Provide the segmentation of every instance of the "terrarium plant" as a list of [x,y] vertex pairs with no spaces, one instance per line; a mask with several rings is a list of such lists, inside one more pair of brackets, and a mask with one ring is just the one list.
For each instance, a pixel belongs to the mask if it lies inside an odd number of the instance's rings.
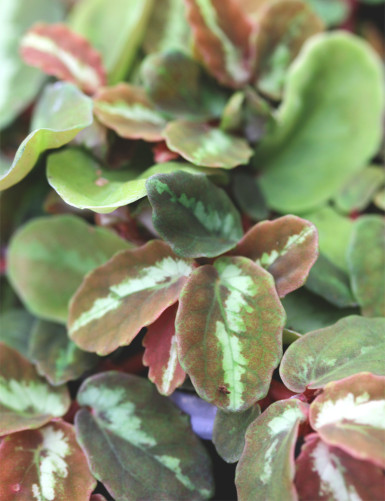
[[341,0],[79,0],[2,0],[0,4],[0,125],[3,130],[0,163],[1,214],[0,411],[0,501],[58,501],[235,499],[219,488],[218,464],[236,463],[234,480],[239,500],[382,500],[384,495],[385,349],[385,226],[383,217],[385,186],[381,149],[384,96],[377,27],[360,24],[356,3]]

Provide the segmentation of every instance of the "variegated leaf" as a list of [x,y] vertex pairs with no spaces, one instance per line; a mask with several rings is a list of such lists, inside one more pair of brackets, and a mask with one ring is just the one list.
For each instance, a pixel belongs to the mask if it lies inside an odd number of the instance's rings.
[[296,501],[297,497],[293,481],[295,472],[294,465],[294,450],[297,437],[299,424],[307,420],[307,405],[296,399],[278,401],[273,404],[249,426],[246,435],[246,444],[242,455],[237,466],[235,479],[239,501],[248,501],[252,499],[262,499],[272,501]]
[[149,367],[149,372],[148,376],[151,381],[156,384],[159,392],[164,395],[170,395],[179,386],[184,382],[186,374],[181,367],[178,359],[176,338],[175,333],[175,318],[178,305],[176,304],[167,309],[154,323],[150,325],[143,340],[143,346],[146,348],[143,357],[143,364]]
[[279,296],[283,297],[303,285],[311,268],[318,256],[318,236],[316,227],[308,221],[292,215],[287,215],[272,221],[264,221],[253,226],[244,236],[232,253],[236,255],[242,255],[249,258],[269,271],[274,277]]
[[153,209],[153,223],[156,230],[171,246],[178,255],[189,257],[212,257],[217,256],[234,247],[242,235],[242,229],[240,215],[225,192],[213,184],[204,176],[195,176],[185,172],[176,172],[168,174],[160,174],[150,177],[146,183],[148,197]]
[[74,83],[87,93],[92,94],[96,92],[98,88],[106,84],[106,77],[100,54],[90,45],[86,39],[75,33],[63,24],[51,24],[39,23],[33,27],[26,33],[21,42],[21,54],[25,62],[32,66],[36,66],[49,75],[53,75],[59,79]]
[[97,268],[86,277],[71,301],[69,320],[69,335],[78,346],[85,350],[96,352],[101,355],[109,354],[120,346],[128,345],[143,327],[148,325],[158,318],[165,309],[177,301],[180,292],[187,278],[194,268],[192,260],[177,257],[166,243],[159,240],[154,240],[137,249],[120,252],[104,265]]
[[382,500],[385,489],[383,471],[369,462],[355,459],[340,448],[331,446],[324,442],[314,433],[305,437],[305,441],[300,454],[296,461],[296,473],[295,482],[300,501],[315,500],[326,501]]
[[54,417],[59,417],[65,414],[70,404],[69,394],[65,387],[51,387],[44,379],[39,376],[31,363],[12,349],[0,343],[0,436],[22,430],[37,428],[48,422]]
[[99,90],[94,99],[94,113],[102,124],[109,128],[114,130],[121,137],[133,139],[142,139],[148,141],[158,141],[162,139],[162,132],[166,124],[166,122],[162,115],[156,110],[151,102],[142,88],[124,83],[120,83],[113,87],[107,87]]
[[96,483],[89,470],[86,459],[76,440],[75,433],[72,425],[59,421],[48,424],[37,430],[27,430],[7,436],[0,445],[0,459],[1,463],[0,476],[0,500],[7,501],[87,501]]
[[197,500],[210,498],[213,485],[208,454],[191,430],[188,418],[175,407],[170,400],[159,395],[154,386],[145,379],[116,372],[108,372],[91,377],[84,382],[77,396],[80,405],[89,407],[92,411],[81,409],[76,416],[77,438],[88,458],[92,472],[102,482],[115,499],[142,499],[178,501],[182,499]]
[[330,445],[337,446],[356,458],[369,461],[383,468],[385,467],[385,450],[384,446],[385,428],[385,377],[373,375],[369,373],[360,373],[338,381],[329,383],[325,387],[323,393],[312,402],[310,409],[310,423],[324,441]]
[[314,389],[323,387],[329,382],[339,380],[360,372],[370,372],[377,375],[385,376],[385,367],[383,361],[383,355],[385,348],[385,318],[370,319],[358,316],[349,316],[340,320],[334,325],[311,332],[301,337],[290,346],[283,356],[280,367],[280,376],[287,387],[296,392],[303,392],[307,388]]
[[285,322],[285,313],[277,295],[271,275],[248,259],[241,257],[224,257],[216,260],[213,266],[205,265],[194,271],[182,291],[176,322],[176,330],[180,363],[191,379],[198,393],[201,397],[226,411],[238,412],[245,410],[267,394],[273,369],[278,365],[282,351],[282,329]]

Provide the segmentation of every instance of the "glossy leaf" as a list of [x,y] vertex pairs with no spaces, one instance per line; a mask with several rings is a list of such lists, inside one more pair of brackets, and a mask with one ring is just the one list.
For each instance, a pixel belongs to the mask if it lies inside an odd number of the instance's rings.
[[235,199],[241,210],[255,221],[260,221],[265,219],[269,216],[269,211],[257,180],[254,176],[241,172],[234,175],[233,184],[233,190]]
[[159,392],[164,395],[169,395],[173,393],[175,389],[183,383],[185,379],[185,373],[181,367],[178,359],[176,338],[175,333],[175,318],[177,310],[177,304],[166,310],[154,323],[150,325],[143,340],[143,345],[145,348],[145,352],[143,356],[143,364],[149,367],[149,379],[156,385]]
[[[29,346],[32,329],[35,321],[34,317],[24,310],[20,308],[18,309],[14,308],[0,314],[0,342],[17,351],[26,358],[29,358]],[[2,289],[2,299],[3,301],[4,292]]]
[[263,221],[252,227],[244,236],[232,253],[236,255],[241,255],[247,257],[269,271],[274,277],[278,294],[282,297],[303,285],[311,268],[318,256],[318,234],[315,226],[308,221],[292,215],[288,215],[272,221]]
[[100,90],[95,97],[94,102],[94,110],[95,114],[101,123],[113,130],[122,137],[133,139],[143,139],[147,141],[158,141],[162,139],[162,132],[166,124],[165,120],[162,116],[154,107],[142,88],[124,83],[121,83],[113,87],[107,87]]
[[282,348],[281,342],[282,330],[285,320],[285,313],[278,298],[271,275],[248,259],[241,257],[224,257],[216,260],[213,266],[209,265],[202,266],[193,272],[182,291],[176,321],[176,331],[180,364],[190,377],[199,396],[224,410],[238,412],[246,409],[265,396],[268,390],[272,373],[281,358]]
[[64,326],[55,323],[43,321],[39,321],[35,326],[32,332],[29,349],[30,357],[34,362],[39,373],[47,378],[52,385],[59,385],[71,380],[77,379],[96,364],[98,358],[93,354],[88,353],[81,350],[68,338],[67,331]]
[[302,448],[300,456],[296,459],[296,473],[295,482],[300,500],[316,499],[322,501],[335,501],[355,499],[380,500],[383,496],[384,488],[382,471],[369,462],[357,460],[339,448],[330,446],[322,441],[315,433],[305,437],[305,443]]
[[381,216],[369,215],[360,218],[356,221],[354,227],[348,250],[348,261],[350,276],[353,292],[361,308],[363,316],[385,316],[385,283],[384,279],[385,261],[385,221]]
[[310,409],[310,423],[314,430],[318,432],[323,441],[330,445],[337,446],[357,459],[367,460],[383,468],[385,467],[385,454],[383,443],[385,416],[385,377],[373,375],[369,373],[360,373],[338,381],[329,383],[325,387],[323,393],[312,402]]
[[193,261],[175,256],[167,244],[159,240],[154,240],[137,249],[120,252],[104,265],[97,268],[84,279],[71,302],[69,321],[69,335],[80,348],[103,355],[108,354],[120,346],[128,345],[141,329],[156,320],[165,309],[177,301],[180,292],[187,278],[193,269]]
[[8,434],[27,429],[32,429],[40,427],[55,417],[59,417],[65,414],[70,404],[69,394],[65,387],[53,388],[42,378],[37,374],[35,369],[31,363],[12,349],[0,343],[0,435]]
[[169,149],[178,153],[187,160],[196,165],[210,167],[218,167],[229,169],[236,167],[238,165],[247,163],[253,153],[247,142],[243,139],[226,133],[218,128],[209,126],[208,124],[189,122],[184,120],[177,120],[168,124],[164,132],[164,137]]
[[76,416],[77,438],[88,458],[91,469],[96,478],[102,481],[113,497],[122,499],[149,499],[157,500],[208,499],[212,491],[212,483],[209,460],[207,453],[189,427],[188,418],[179,411],[169,400],[159,395],[154,386],[143,378],[114,372],[107,372],[88,379],[81,387],[77,397],[81,406],[90,406],[92,412],[83,408]]
[[280,375],[285,385],[291,390],[299,393],[304,391],[307,387],[311,389],[321,388],[330,382],[339,380],[360,372],[370,372],[377,375],[385,375],[385,370],[382,354],[385,348],[385,319],[380,318],[374,319],[369,319],[358,316],[349,316],[340,320],[334,325],[308,333],[293,343],[284,354],[280,367]]
[[[345,32],[316,35],[306,43],[287,73],[284,101],[277,113],[277,125],[265,137],[256,151],[256,164],[264,169],[260,179],[261,187],[269,205],[276,211],[301,213],[314,209],[340,190],[351,175],[359,171],[376,152],[380,144],[383,97],[381,70],[377,57],[366,44],[359,39]],[[356,95],[364,95],[368,98],[357,102]]]
[[148,196],[153,209],[153,223],[156,230],[171,246],[178,255],[189,257],[197,257],[201,256],[214,257],[232,248],[242,236],[242,230],[240,216],[225,192],[211,183],[205,176],[194,176],[186,172],[174,172],[176,173],[154,175],[146,181],[146,185]]
[[33,26],[24,36],[21,41],[21,55],[25,62],[40,69],[44,72],[55,77],[75,84],[86,93],[93,94],[100,87],[106,84],[105,72],[100,55],[85,39],[72,31],[65,24],[50,24],[40,23]]
[[87,501],[96,483],[89,470],[86,459],[80,447],[77,443],[73,427],[65,422],[57,421],[48,424],[37,430],[23,431],[6,437],[0,445],[0,459],[2,466],[0,472],[0,498],[4,501],[29,501],[33,500],[46,501],[50,500],[61,501]]
[[58,83],[46,87],[37,105],[32,124],[32,131],[23,141],[17,151],[12,164],[9,168],[2,165],[6,169],[0,172],[0,190],[6,189],[22,180],[33,168],[41,153],[48,149],[59,148],[73,139],[78,132],[92,123],[92,101],[72,85],[65,83]]
[[68,311],[68,302],[87,273],[99,265],[105,262],[118,251],[128,247],[129,244],[110,231],[103,228],[93,227],[77,217],[68,215],[60,215],[34,219],[23,226],[15,233],[10,243],[8,254],[8,275],[13,286],[27,308],[38,317],[60,322],[66,322]]
[[242,454],[245,444],[245,435],[247,427],[260,415],[261,411],[259,405],[257,404],[244,412],[230,413],[225,412],[219,409],[215,418],[213,433],[213,442],[219,455],[228,463],[234,463],[238,461]]
[[292,482],[294,477],[294,449],[300,423],[305,421],[307,416],[307,405],[296,399],[278,401],[273,404],[249,426],[246,435],[246,444],[242,455],[237,466],[235,479],[239,501],[247,501],[251,499],[264,499],[274,501],[288,500],[293,501],[297,499],[295,488]]

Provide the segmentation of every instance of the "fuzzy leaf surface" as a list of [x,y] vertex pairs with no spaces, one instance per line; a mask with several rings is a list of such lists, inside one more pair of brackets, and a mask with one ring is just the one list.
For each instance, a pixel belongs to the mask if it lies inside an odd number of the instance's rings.
[[178,255],[189,257],[215,257],[234,247],[242,235],[242,229],[240,215],[225,192],[213,184],[204,176],[194,176],[186,172],[174,172],[176,173],[154,175],[146,181],[146,185],[148,196],[153,209],[153,223],[157,231],[171,246]]
[[241,257],[226,257],[215,260],[214,265],[205,265],[195,270],[187,282],[181,294],[176,323],[176,331],[180,364],[190,377],[198,394],[207,401],[226,411],[239,412],[247,409],[266,395],[274,368],[278,365],[282,352],[282,329],[285,322],[285,313],[278,298],[271,275],[248,259]]
[[108,372],[91,377],[85,381],[79,391],[78,398],[80,405],[90,407],[91,411],[83,409],[78,412],[75,420],[78,440],[86,454],[92,471],[95,477],[102,481],[112,496],[118,499],[150,499],[155,501],[188,499],[195,500],[209,498],[213,487],[210,469],[210,460],[203,446],[192,432],[189,423],[188,417],[180,413],[170,400],[160,396],[154,386],[145,379],[116,372]]
[[175,303],[188,276],[193,270],[193,261],[176,256],[167,244],[159,240],[154,240],[137,249],[120,252],[104,265],[97,268],[85,278],[71,301],[69,320],[69,335],[80,348],[103,355],[109,354],[120,346],[128,345],[141,329],[156,320],[166,308]]
[[280,367],[280,375],[285,385],[291,390],[299,393],[305,391],[306,387],[311,389],[322,388],[329,382],[339,380],[360,372],[370,372],[377,375],[385,375],[385,369],[382,355],[385,348],[385,318],[370,319],[354,315],[343,318],[334,325],[308,333],[293,343],[284,354]]

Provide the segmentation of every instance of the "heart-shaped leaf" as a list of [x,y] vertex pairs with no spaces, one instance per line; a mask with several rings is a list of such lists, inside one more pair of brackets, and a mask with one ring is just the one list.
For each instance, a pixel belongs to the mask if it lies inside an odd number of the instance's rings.
[[361,217],[355,222],[348,250],[348,262],[351,281],[353,292],[361,308],[363,316],[385,316],[385,282],[384,278],[385,262],[385,222],[382,216],[369,215]]
[[[0,318],[0,342],[17,351],[26,358],[29,358],[29,346],[31,334],[35,321],[35,318],[26,311],[22,309],[18,309],[14,308],[1,313]],[[4,291],[2,291],[3,297],[4,295]]]
[[187,160],[196,165],[210,167],[219,167],[227,169],[232,169],[238,165],[247,163],[253,153],[247,142],[243,139],[226,133],[220,129],[204,123],[191,122],[184,120],[177,120],[168,124],[163,134],[169,149],[176,152]]
[[41,153],[48,149],[59,148],[73,139],[77,133],[92,123],[92,101],[71,84],[58,82],[45,88],[35,110],[32,125],[32,131],[24,140],[19,147],[11,166],[1,165],[5,170],[0,171],[0,191],[14,185],[24,178],[33,168]]
[[36,315],[46,319],[65,323],[67,318],[69,301],[86,274],[96,267],[105,262],[117,252],[128,247],[128,243],[123,240],[109,230],[102,228],[93,227],[77,217],[68,215],[62,215],[34,219],[19,229],[13,236],[8,251],[8,275],[13,286],[28,309]]
[[0,436],[22,430],[37,428],[48,422],[54,417],[59,417],[65,414],[70,404],[70,399],[66,387],[51,387],[44,379],[39,376],[31,363],[12,349],[0,343]]
[[[305,212],[315,208],[339,191],[351,175],[359,171],[376,152],[380,144],[382,107],[383,103],[382,71],[377,57],[366,44],[358,38],[341,31],[336,33],[316,35],[307,42],[287,73],[284,100],[277,114],[276,126],[265,137],[256,151],[256,163],[264,170],[259,180],[270,207],[281,212]],[[365,95],[368,99],[357,101],[357,95]]]
[[278,401],[273,404],[248,427],[245,448],[237,466],[235,479],[239,501],[247,501],[253,499],[265,499],[271,501],[280,501],[284,499],[288,501],[295,501],[297,497],[293,483],[294,473],[294,449],[297,437],[299,424],[307,419],[307,405],[296,399]]
[[385,318],[370,319],[357,316],[349,316],[338,321],[335,325],[311,332],[303,336],[292,344],[284,354],[280,367],[280,376],[287,387],[296,392],[303,392],[307,387],[312,389],[321,388],[331,381],[336,381],[360,372],[371,372],[378,375],[385,375],[385,369],[382,355],[385,348]]
[[91,410],[82,409],[76,416],[77,438],[88,458],[91,469],[96,478],[102,481],[111,494],[118,499],[145,499],[160,500],[164,499],[178,501],[182,499],[196,500],[209,498],[212,491],[212,482],[209,457],[197,438],[191,431],[188,420],[168,399],[159,395],[154,386],[143,378],[115,372],[107,372],[88,379],[81,387],[77,397],[80,405],[89,406]]
[[85,39],[72,31],[65,24],[51,24],[39,23],[29,30],[21,41],[21,55],[25,62],[40,69],[44,72],[59,79],[71,82],[75,84],[86,93],[93,94],[100,87],[106,84],[105,72],[100,55]]
[[194,271],[182,291],[176,322],[176,330],[180,363],[191,379],[199,395],[206,400],[227,411],[244,411],[266,395],[270,384],[272,372],[280,360],[282,351],[282,330],[285,320],[285,313],[278,298],[271,275],[248,259],[241,257],[224,257],[216,260],[213,266],[205,265]]
[[143,364],[149,367],[149,372],[148,376],[151,381],[156,384],[159,392],[164,395],[170,395],[179,386],[185,381],[185,373],[181,367],[178,358],[175,331],[175,318],[178,305],[173,305],[164,312],[154,323],[150,325],[143,340],[143,345],[146,349],[143,358]]
[[310,409],[310,423],[324,441],[330,445],[339,447],[357,459],[367,460],[383,468],[385,467],[385,451],[383,445],[385,414],[385,377],[366,373],[360,373],[338,381],[328,383],[325,387],[323,393],[312,402]]
[[155,175],[148,179],[146,184],[149,200],[153,209],[153,222],[156,230],[171,246],[178,255],[189,257],[214,257],[234,247],[242,235],[242,229],[240,215],[225,192],[211,183],[205,176],[194,176],[185,172],[176,172],[168,174],[161,174]]
[[338,447],[332,447],[325,443],[314,433],[305,437],[305,441],[300,454],[296,461],[296,470],[295,484],[301,500],[339,501],[343,499],[348,500],[357,499],[378,500],[382,499],[384,490],[383,485],[383,473],[381,469],[368,462],[355,459]]
[[120,252],[104,265],[97,268],[85,278],[71,302],[69,320],[69,334],[76,344],[85,350],[96,352],[101,355],[107,355],[120,346],[128,345],[143,327],[148,325],[158,318],[165,309],[177,301],[180,292],[187,278],[193,269],[193,262],[176,256],[165,242],[154,240],[137,249]]
[[53,500],[58,501],[87,501],[96,483],[89,470],[86,459],[80,447],[77,443],[73,426],[64,422],[57,421],[48,424],[37,430],[27,430],[7,436],[0,445],[0,460],[2,466],[0,470],[0,499],[7,501],[15,500],[24,501],[36,500],[43,501]]

